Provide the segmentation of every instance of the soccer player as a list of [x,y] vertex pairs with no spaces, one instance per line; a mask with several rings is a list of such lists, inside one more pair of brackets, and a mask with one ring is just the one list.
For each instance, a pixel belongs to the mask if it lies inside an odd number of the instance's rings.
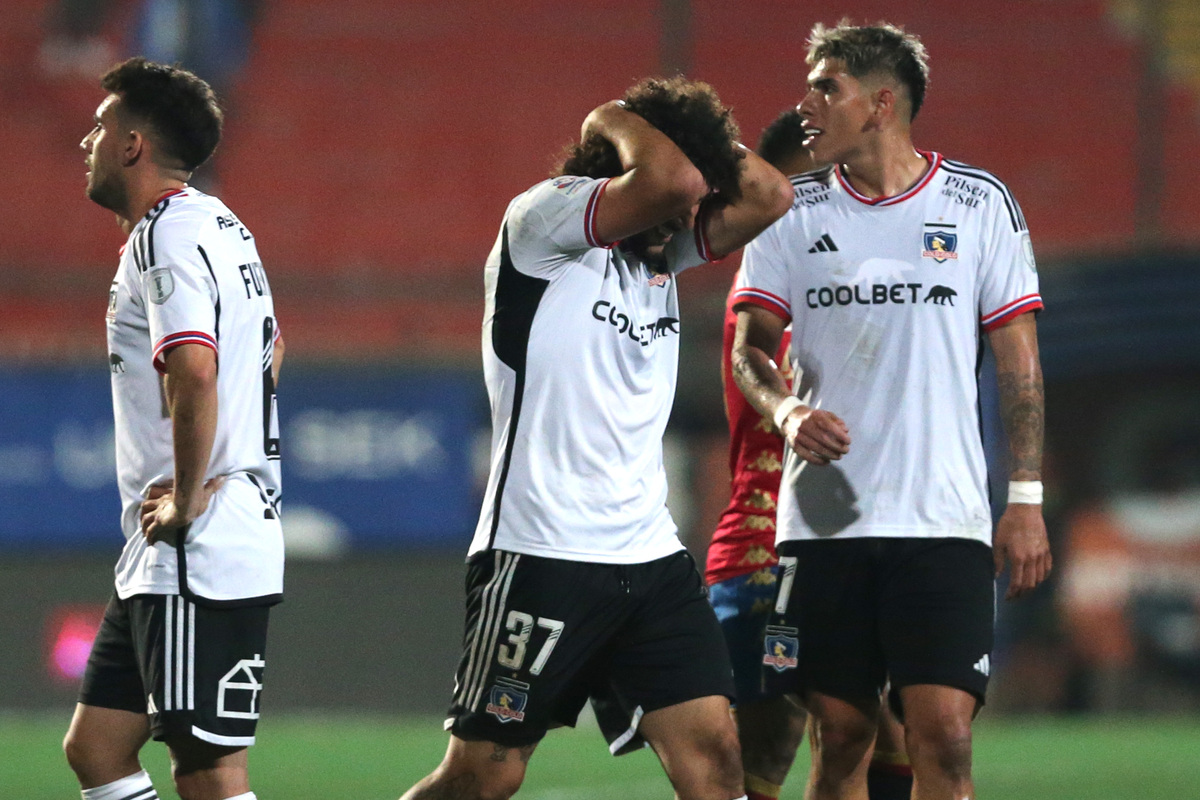
[[[799,181],[794,209],[748,248],[734,302],[739,318],[733,354],[734,378],[754,408],[771,418],[788,443],[777,517],[777,545],[783,573],[765,643],[770,687],[798,692],[811,717],[815,751],[807,796],[814,799],[861,797],[885,680],[891,683],[890,701],[902,717],[917,798],[971,798],[971,721],[984,700],[993,638],[993,581],[1007,562],[1011,567],[1008,597],[1025,594],[1046,578],[1052,564],[1040,508],[1043,402],[1034,313],[1042,307],[1033,254],[1023,214],[1006,186],[988,172],[913,148],[910,126],[924,99],[928,73],[926,54],[918,39],[888,24],[856,28],[845,21],[834,28],[815,26],[810,40],[808,90],[800,106],[813,159],[830,166]],[[996,354],[1003,417],[1013,453],[1009,503],[992,540],[975,371],[983,332]],[[790,395],[772,360],[787,322],[792,322],[791,356],[798,383]]]
[[735,142],[736,127],[710,86],[678,79],[644,81],[590,113],[557,176],[536,185],[510,202],[485,270],[484,363],[493,416],[491,470],[479,524],[468,557],[466,633],[449,719],[450,743],[442,764],[404,797],[498,798],[516,793],[533,750],[551,726],[572,725],[589,696],[607,700],[600,718],[614,754],[640,738],[655,749],[680,799],[728,800],[744,795],[736,732],[729,715],[730,667],[704,586],[667,510],[661,440],[673,401],[681,326],[675,282],[682,271],[738,249],[785,212],[791,203],[791,186],[781,174]]
[[165,742],[170,752],[175,787],[183,800],[251,800],[245,748],[254,743],[263,678],[268,609],[281,598],[283,569],[278,431],[275,386],[283,352],[270,291],[251,233],[223,203],[186,185],[191,172],[211,155],[220,138],[222,114],[208,85],[189,72],[134,57],[110,70],[100,81],[107,94],[96,112],[94,127],[81,143],[88,168],[87,197],[115,214],[128,236],[109,295],[107,330],[125,547],[116,568],[115,591],[92,649],[64,749],[86,800],[146,800],[158,797],[137,756],[149,738]]
[[[710,599],[722,627],[734,672],[736,695],[736,718],[745,774],[745,787],[750,800],[774,800],[778,797],[804,733],[806,714],[790,695],[768,698],[762,693],[763,637],[777,588],[778,560],[775,551],[775,518],[783,459],[783,442],[769,419],[751,407],[733,381],[730,363],[737,318],[733,308],[738,275],[726,302],[723,338],[722,378],[730,441],[731,497],[709,545],[706,576]],[[868,773],[869,800],[906,800],[911,794],[911,772],[904,749],[902,728],[884,707]],[[763,132],[756,152],[799,186],[807,181],[802,175],[816,166],[804,146],[804,122],[797,108],[781,113]],[[774,359],[789,391],[793,376],[788,353],[790,330],[784,330]]]

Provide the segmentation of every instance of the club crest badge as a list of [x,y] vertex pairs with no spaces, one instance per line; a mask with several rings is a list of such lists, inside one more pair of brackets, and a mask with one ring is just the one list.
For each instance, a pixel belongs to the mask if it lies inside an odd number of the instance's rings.
[[959,256],[956,251],[957,241],[957,234],[939,230],[926,230],[924,234],[924,249],[921,255],[925,258],[929,258],[940,264],[952,259],[956,260]]
[[797,667],[799,646],[796,629],[768,626],[767,634],[764,641],[765,653],[761,662],[766,666],[770,666],[780,673]]
[[485,708],[486,712],[496,717],[501,723],[520,722],[524,720],[525,716],[524,710],[528,700],[527,690],[529,685],[500,678],[490,691],[489,700]]

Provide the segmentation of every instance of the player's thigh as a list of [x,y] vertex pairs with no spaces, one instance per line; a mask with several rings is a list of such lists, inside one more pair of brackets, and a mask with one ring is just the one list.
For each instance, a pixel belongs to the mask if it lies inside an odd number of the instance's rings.
[[594,676],[601,670],[604,649],[621,629],[632,602],[623,588],[621,566],[542,558],[502,551],[489,551],[472,558],[468,565],[467,612],[463,649],[456,675],[456,690],[449,713],[451,732],[461,740],[489,742],[511,748],[535,744],[556,724],[573,724],[588,697]]
[[639,709],[642,714],[700,698],[718,696],[731,699],[733,695],[732,672],[723,632],[707,597],[707,590],[690,556],[684,550],[670,556],[645,564],[630,566],[627,574],[635,607],[614,644],[608,663],[608,681],[631,713]]
[[129,605],[114,594],[107,605],[103,619],[92,646],[82,681],[78,703],[63,744],[69,763],[84,777],[99,779],[106,776],[114,780],[127,774],[110,774],[110,769],[121,773],[128,765],[150,736],[146,694],[135,647],[133,625],[129,612]]
[[735,687],[735,705],[739,707],[765,698],[762,687],[762,640],[775,597],[778,567],[771,566],[731,578],[709,586],[709,599],[722,630],[733,671]]
[[144,716],[147,712],[149,699],[145,688],[139,656],[140,639],[145,633],[136,630],[129,600],[122,600],[114,594],[110,599],[90,652],[81,684],[79,699],[81,706],[119,710]]
[[980,706],[984,701],[990,670],[990,656],[994,639],[994,568],[990,548],[974,540],[948,538],[936,540],[907,540],[896,543],[896,556],[890,563],[883,582],[880,627],[892,689],[888,700],[903,722],[904,687],[924,684],[951,687],[971,694]]
[[743,771],[736,730],[731,717],[728,699],[723,696],[707,696],[649,711],[641,721],[640,731],[658,756],[679,798],[717,797],[732,798],[742,794]]
[[265,675],[266,644],[269,610],[267,606],[217,607],[199,604],[179,595],[139,595],[129,599],[140,669],[145,683],[152,735],[157,741],[181,742],[194,738],[220,748],[243,748],[254,744]]
[[879,539],[860,538],[834,541],[795,541],[780,543],[781,574],[776,602],[767,627],[761,652],[765,690],[769,697],[791,692],[803,697],[813,692],[839,698],[865,708],[875,705],[887,675],[877,630],[878,602],[877,574]]

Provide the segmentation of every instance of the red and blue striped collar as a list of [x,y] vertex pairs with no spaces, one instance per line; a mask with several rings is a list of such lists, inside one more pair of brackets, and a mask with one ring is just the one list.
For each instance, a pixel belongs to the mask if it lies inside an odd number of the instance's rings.
[[914,184],[904,191],[896,195],[871,198],[855,190],[844,173],[844,168],[841,164],[835,169],[835,173],[844,190],[853,198],[867,205],[876,206],[886,206],[896,204],[913,197],[931,182],[943,159],[941,153],[917,150],[916,152],[928,161],[929,165],[923,176]]

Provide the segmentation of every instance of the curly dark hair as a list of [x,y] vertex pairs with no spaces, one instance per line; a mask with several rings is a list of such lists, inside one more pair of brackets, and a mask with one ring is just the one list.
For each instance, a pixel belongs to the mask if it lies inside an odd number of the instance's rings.
[[192,172],[212,155],[220,140],[224,116],[210,86],[203,80],[187,70],[150,61],[141,56],[127,60],[108,71],[101,79],[101,88],[120,97],[122,112],[146,121],[151,129],[149,135],[165,155],[182,163],[183,169]]
[[[723,106],[715,91],[709,84],[678,76],[673,78],[646,78],[628,89],[622,98],[627,110],[639,115],[674,142],[700,172],[710,188],[726,201],[736,200],[739,195],[739,175],[744,154],[734,146],[740,134],[729,109]],[[600,135],[591,135],[585,141],[568,146],[554,175],[579,175],[596,178],[616,177],[624,172],[616,148]]]
[[923,103],[929,80],[928,54],[920,38],[886,22],[865,26],[855,26],[847,19],[842,19],[834,28],[828,28],[819,23],[813,28],[808,41],[807,64],[812,65],[825,58],[836,59],[843,63],[848,74],[860,80],[870,74],[881,73],[889,75],[907,89],[911,106],[910,121],[915,118]]
[[760,138],[756,151],[759,156],[776,168],[789,161],[799,152],[803,151],[803,142],[805,138],[803,118],[797,109],[793,108],[783,112],[765,128]]

